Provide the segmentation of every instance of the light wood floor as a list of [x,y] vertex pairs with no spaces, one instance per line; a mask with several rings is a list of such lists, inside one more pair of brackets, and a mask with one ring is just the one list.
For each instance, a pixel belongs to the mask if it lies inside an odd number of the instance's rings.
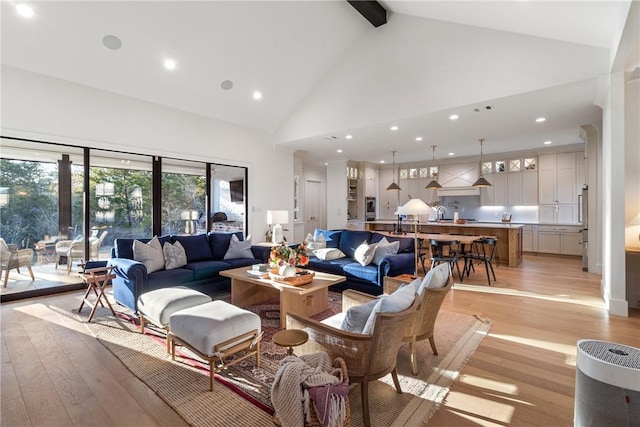
[[[640,347],[640,312],[634,310],[629,318],[608,315],[599,296],[599,276],[582,272],[579,259],[527,255],[519,269],[501,267],[496,270],[498,282],[489,287],[482,267],[470,278],[453,288],[444,304],[445,309],[490,318],[493,326],[462,372],[443,406],[429,422],[431,426],[572,426],[573,422],[576,341],[583,338],[600,339]],[[185,422],[93,338],[82,321],[87,315],[79,317],[72,311],[80,304],[81,293],[73,293],[3,304],[1,310],[1,426],[185,426]]]

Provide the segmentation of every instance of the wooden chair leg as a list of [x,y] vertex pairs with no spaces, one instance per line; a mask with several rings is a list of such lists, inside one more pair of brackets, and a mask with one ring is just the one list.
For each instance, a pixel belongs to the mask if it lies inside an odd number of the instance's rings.
[[434,355],[438,355],[438,352],[435,344],[434,337],[432,336],[428,338]]
[[399,381],[397,373],[397,368],[394,368],[394,369],[391,373],[394,384],[398,393],[399,394],[403,394]]
[[27,267],[31,278],[33,282],[34,280],[35,282],[35,279],[32,269],[31,265],[28,265]]
[[410,358],[411,369],[413,374],[416,375],[418,374],[417,361],[417,351],[416,338],[414,334],[409,342]]
[[366,427],[370,427],[370,419],[368,399],[368,380],[365,376],[361,384],[361,396],[363,416],[363,422]]
[[7,267],[6,271],[5,278],[4,277],[3,287],[6,288],[8,283],[9,271],[10,271]]

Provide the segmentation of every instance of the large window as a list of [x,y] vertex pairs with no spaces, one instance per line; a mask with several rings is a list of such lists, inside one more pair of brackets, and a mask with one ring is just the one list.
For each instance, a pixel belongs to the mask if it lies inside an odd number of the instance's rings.
[[156,233],[179,235],[215,232],[246,231],[247,168],[76,147],[1,137],[0,168],[0,237],[9,245],[8,250],[32,250],[31,265],[36,277],[33,281],[26,268],[11,269],[7,277],[9,286],[0,289],[2,297],[19,294],[30,296],[48,288],[57,290],[62,286],[77,286],[81,282],[78,274],[87,260],[104,260],[109,259],[115,238],[147,238]]

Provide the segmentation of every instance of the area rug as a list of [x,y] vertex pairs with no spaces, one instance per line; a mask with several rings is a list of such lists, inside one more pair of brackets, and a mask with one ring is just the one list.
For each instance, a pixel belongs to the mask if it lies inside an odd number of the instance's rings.
[[[246,308],[261,316],[264,335],[261,347],[261,367],[255,368],[254,358],[250,358],[217,374],[214,392],[208,392],[208,367],[185,349],[174,361],[166,354],[163,331],[150,329],[144,334],[139,333],[136,319],[127,312],[119,312],[117,318],[103,313],[87,325],[102,344],[108,349],[136,376],[173,408],[192,426],[272,426],[272,408],[269,392],[279,362],[286,354],[286,350],[272,343],[271,337],[279,328],[279,307],[276,299]],[[421,425],[427,421],[443,401],[459,372],[489,329],[489,322],[469,315],[441,310],[437,321],[435,334],[439,355],[434,357],[426,340],[418,345],[420,372],[415,377],[410,370],[408,346],[403,345],[398,355],[398,372],[403,394],[396,393],[390,375],[369,385],[369,405],[372,422],[377,426]],[[349,393],[351,405],[350,426],[363,426],[360,390],[359,386],[353,386]],[[341,295],[331,291],[329,309],[315,317],[322,320],[340,310]]]

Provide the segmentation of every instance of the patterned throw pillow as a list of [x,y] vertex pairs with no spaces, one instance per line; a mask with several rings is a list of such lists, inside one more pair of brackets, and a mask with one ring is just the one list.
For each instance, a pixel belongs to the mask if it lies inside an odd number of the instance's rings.
[[162,247],[165,259],[165,270],[175,269],[183,266],[187,264],[187,257],[184,248],[178,240],[173,244],[166,242]]
[[161,270],[165,268],[165,261],[162,247],[156,235],[148,243],[144,243],[138,240],[134,240],[133,245],[133,259],[144,264],[147,270],[147,273],[152,273]]

